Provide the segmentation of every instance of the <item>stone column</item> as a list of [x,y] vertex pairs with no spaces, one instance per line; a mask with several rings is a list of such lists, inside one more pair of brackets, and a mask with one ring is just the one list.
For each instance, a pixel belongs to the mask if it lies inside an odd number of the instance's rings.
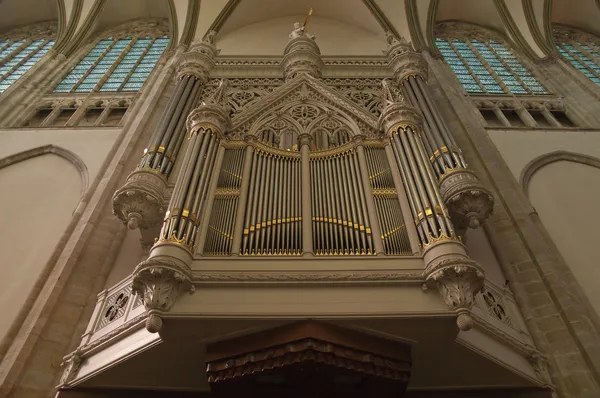
[[312,217],[311,205],[312,201],[311,196],[310,165],[310,145],[312,140],[312,136],[308,134],[301,134],[298,138],[298,142],[300,147],[301,159],[301,193],[302,241],[302,250],[304,256],[313,256],[314,254],[313,244]]
[[129,175],[124,186],[118,189],[113,196],[113,212],[132,229],[147,229],[158,228],[164,214],[163,203],[168,180],[185,137],[185,118],[196,104],[203,87],[208,79],[218,51],[214,45],[214,34],[210,33],[204,40],[193,44],[183,56],[177,71],[177,83],[174,91],[151,138],[146,147],[136,170]]
[[192,276],[190,268],[198,239],[198,229],[201,221],[199,216],[207,199],[209,187],[213,178],[218,178],[215,168],[217,154],[221,138],[231,125],[229,114],[223,104],[223,100],[226,84],[222,82],[213,97],[191,112],[187,119],[188,145],[182,164],[182,169],[179,173],[159,237],[150,251],[149,258],[137,266],[133,274],[133,291],[142,296],[149,315],[146,325],[147,330],[154,333],[162,330],[162,314],[168,312],[180,295],[187,291],[193,292]]
[[411,45],[404,40],[398,41],[392,36],[388,34],[388,45],[387,54],[394,72],[394,79],[409,104],[421,110],[424,117],[424,137],[423,141],[425,152],[436,176],[443,201],[446,205],[459,235],[464,235],[467,227],[476,228],[488,218],[492,212],[494,201],[493,196],[479,181],[476,175],[469,169],[461,151],[441,115],[432,97],[426,81],[428,76],[428,64],[419,53],[413,51]]
[[423,250],[426,281],[424,288],[436,287],[446,304],[457,313],[457,326],[464,331],[471,329],[473,324],[470,314],[470,310],[474,303],[474,297],[484,286],[484,275],[482,267],[467,256],[466,249],[457,237],[447,209],[442,199],[433,170],[425,152],[424,144],[421,138],[422,122],[417,110],[387,96],[385,106],[379,120],[379,126],[389,137],[394,154],[394,159],[399,169],[406,188],[412,214]]

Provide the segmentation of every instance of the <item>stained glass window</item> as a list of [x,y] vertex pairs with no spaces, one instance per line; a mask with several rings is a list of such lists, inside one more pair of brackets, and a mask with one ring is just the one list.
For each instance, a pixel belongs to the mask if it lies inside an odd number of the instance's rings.
[[23,75],[45,55],[54,44],[54,40],[46,39],[31,40],[33,39],[10,40],[0,40],[0,93],[4,92],[10,86]]
[[94,91],[107,92],[130,91],[139,91],[153,69],[169,42],[168,37],[163,36],[155,38],[147,36],[145,37],[126,37],[117,39],[110,37],[99,41],[88,53],[71,71],[54,90],[54,92],[65,93],[71,92],[82,93]]
[[584,32],[573,31],[569,28],[556,27],[555,41],[559,52],[570,64],[581,72],[593,82],[600,86],[600,40]]
[[538,81],[501,42],[493,40],[459,39],[449,38],[445,39],[437,38],[436,45],[445,60],[455,73],[458,79],[468,93],[483,94],[547,94],[546,90]]

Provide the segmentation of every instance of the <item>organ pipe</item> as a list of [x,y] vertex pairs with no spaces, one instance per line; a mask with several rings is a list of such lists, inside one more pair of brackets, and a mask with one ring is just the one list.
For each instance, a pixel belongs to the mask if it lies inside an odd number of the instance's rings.
[[468,167],[461,150],[458,146],[454,137],[441,115],[426,82],[428,69],[428,65],[421,55],[413,50],[408,43],[402,43],[396,40],[391,40],[387,52],[391,65],[394,70],[394,78],[403,95],[410,105],[420,109],[424,117],[423,147],[436,178],[441,197],[446,205],[453,220],[462,235],[467,227],[476,228],[489,217],[493,209],[494,200],[491,194],[479,181],[477,177]]
[[301,158],[299,153],[279,150],[275,148],[269,148],[263,144],[255,143],[247,150],[250,155],[250,160],[246,161],[243,180],[247,176],[248,185],[244,200],[246,204],[238,206],[245,214],[237,220],[242,220],[243,230],[240,242],[240,255],[301,255],[303,250],[301,217],[302,211],[301,185],[302,181]]

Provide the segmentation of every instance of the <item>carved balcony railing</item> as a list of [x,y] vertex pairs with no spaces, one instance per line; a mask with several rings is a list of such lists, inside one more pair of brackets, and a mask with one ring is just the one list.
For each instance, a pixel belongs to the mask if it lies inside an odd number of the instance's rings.
[[501,288],[491,282],[486,280],[484,289],[476,296],[474,306],[472,310],[473,317],[482,328],[506,341],[516,345],[521,349],[534,346],[533,342],[518,308],[511,291],[507,288]]
[[114,286],[99,293],[97,303],[87,328],[82,338],[80,347],[95,344],[101,339],[118,332],[124,325],[140,320],[146,316],[145,311],[141,297],[136,294],[132,293],[132,278],[130,276]]

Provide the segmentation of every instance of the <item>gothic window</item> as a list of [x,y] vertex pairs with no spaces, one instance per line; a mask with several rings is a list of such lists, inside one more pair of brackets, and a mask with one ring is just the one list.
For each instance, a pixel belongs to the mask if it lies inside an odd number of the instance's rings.
[[547,94],[546,90],[503,42],[492,34],[483,34],[476,29],[455,23],[444,23],[439,25],[439,32],[436,39],[436,46],[467,92],[477,94]]
[[168,44],[169,40],[166,35],[156,36],[142,36],[110,37],[100,40],[76,66],[71,71],[53,91],[59,93],[86,93],[94,91],[105,92],[132,92],[139,91],[153,69]]
[[54,44],[55,40],[53,38],[54,34],[53,27],[49,26],[37,26],[22,28],[17,31],[12,32],[3,37],[0,37],[0,93],[2,93],[23,75],[45,55]]
[[593,82],[600,86],[600,39],[584,32],[578,31],[567,27],[557,26],[554,30],[554,37],[559,53],[574,67],[581,72]]

